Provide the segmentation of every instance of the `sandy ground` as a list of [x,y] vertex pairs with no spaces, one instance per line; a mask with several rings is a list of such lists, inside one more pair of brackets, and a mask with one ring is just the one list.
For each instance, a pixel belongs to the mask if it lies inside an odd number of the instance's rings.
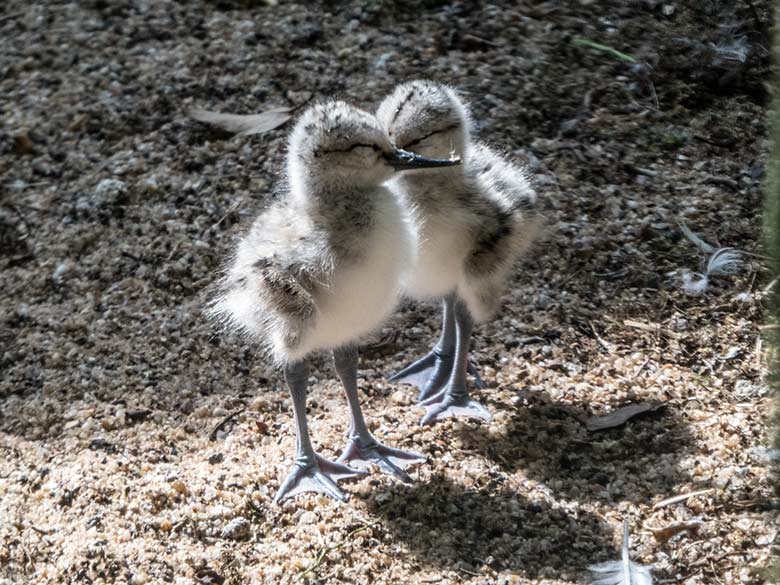
[[[179,585],[265,583],[582,583],[589,564],[617,557],[622,519],[630,518],[634,559],[652,566],[657,583],[759,583],[777,534],[767,470],[766,392],[759,329],[764,288],[771,279],[756,256],[744,256],[737,274],[713,279],[704,295],[685,294],[681,271],[700,269],[706,257],[680,234],[680,219],[708,242],[758,254],[768,70],[768,2],[501,2],[381,1],[308,6],[278,2],[99,1],[34,3],[10,0],[0,8],[0,427],[0,583],[175,583]],[[475,333],[474,351],[490,389],[479,393],[495,415],[493,422],[453,421],[421,429],[413,388],[389,384],[384,377],[427,349],[436,337],[436,306],[406,304],[363,348],[361,381],[366,414],[382,441],[428,455],[408,487],[379,474],[343,485],[351,500],[343,505],[308,494],[277,508],[270,500],[290,464],[295,443],[289,402],[278,374],[240,339],[218,336],[201,314],[204,289],[281,170],[286,130],[232,140],[184,120],[192,106],[242,113],[302,104],[311,97],[340,95],[370,109],[397,83],[421,76],[453,83],[470,100],[480,136],[530,168],[543,201],[546,235],[517,270],[501,313]],[[323,356],[312,368],[309,415],[315,446],[331,458],[342,449],[349,413],[330,364]],[[615,429],[589,432],[586,419],[649,401],[662,406]],[[666,497],[702,492],[658,507]],[[675,522],[691,528],[668,539]]]

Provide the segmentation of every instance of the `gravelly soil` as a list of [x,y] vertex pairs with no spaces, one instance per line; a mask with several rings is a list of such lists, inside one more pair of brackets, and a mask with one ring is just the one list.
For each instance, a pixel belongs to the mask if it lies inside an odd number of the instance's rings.
[[[462,2],[420,1],[349,3],[101,1],[33,3],[9,0],[0,9],[0,314],[0,583],[580,583],[592,563],[616,557],[622,517],[631,519],[633,557],[653,565],[658,583],[759,583],[776,535],[766,468],[765,390],[759,329],[763,288],[771,279],[756,256],[746,256],[738,274],[714,280],[702,296],[687,295],[681,288],[681,270],[699,270],[704,258],[676,226],[681,219],[708,241],[759,254],[769,2],[716,2]],[[420,429],[412,388],[388,384],[383,377],[426,349],[436,336],[437,308],[407,304],[364,348],[361,381],[366,412],[384,442],[427,454],[410,487],[379,475],[344,485],[352,498],[345,506],[311,495],[276,508],[269,502],[290,464],[295,436],[279,374],[238,339],[219,338],[200,313],[203,293],[236,235],[268,193],[282,165],[285,131],[232,140],[184,120],[192,105],[243,114],[338,94],[370,109],[397,83],[420,76],[450,82],[468,96],[480,136],[530,167],[544,204],[546,235],[518,270],[501,314],[476,333],[475,352],[490,388],[482,396],[496,416],[491,424],[463,420]],[[340,452],[347,424],[347,405],[324,357],[313,370],[309,410],[315,446],[330,457]],[[583,420],[643,400],[664,402],[663,408],[616,429],[588,433]],[[699,529],[665,541],[650,530],[698,519]],[[654,509],[663,498],[700,490],[710,491]],[[600,43],[627,56],[584,45],[577,38]]]

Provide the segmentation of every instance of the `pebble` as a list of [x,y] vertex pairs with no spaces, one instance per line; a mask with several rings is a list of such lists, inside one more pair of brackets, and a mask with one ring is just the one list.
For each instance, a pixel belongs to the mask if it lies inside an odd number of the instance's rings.
[[402,390],[398,390],[392,394],[391,399],[393,403],[404,406],[411,404],[411,400],[408,393]]
[[220,536],[225,539],[236,540],[244,540],[250,536],[250,524],[248,520],[241,516],[237,516],[221,529]]

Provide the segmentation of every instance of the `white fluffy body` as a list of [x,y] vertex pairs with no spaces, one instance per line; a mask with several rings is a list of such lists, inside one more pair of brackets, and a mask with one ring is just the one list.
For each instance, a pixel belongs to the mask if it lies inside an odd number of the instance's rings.
[[525,252],[535,237],[540,223],[535,209],[536,195],[524,170],[508,161],[485,145],[471,141],[469,114],[464,104],[450,88],[430,82],[416,81],[399,86],[379,107],[377,117],[398,146],[431,157],[462,156],[462,167],[414,171],[400,176],[390,184],[412,212],[417,230],[417,259],[404,281],[404,294],[416,299],[439,298],[454,290],[466,303],[476,321],[485,321],[496,311],[505,288],[508,275],[517,259]]
[[316,106],[302,116],[291,135],[288,156],[289,192],[262,212],[239,244],[208,312],[230,328],[241,330],[259,341],[278,363],[294,362],[315,351],[335,348],[353,342],[377,328],[396,306],[403,269],[414,262],[415,238],[411,219],[391,190],[381,185],[394,173],[381,156],[392,148],[374,117],[340,102]]
[[401,274],[414,259],[414,231],[411,223],[389,189],[381,188],[372,194],[377,204],[375,223],[367,239],[359,244],[365,247],[360,261],[333,272],[329,282],[318,290],[315,299],[317,307],[317,316],[298,347],[288,352],[288,359],[296,360],[313,351],[342,346],[372,332],[390,315],[397,303],[400,293]]

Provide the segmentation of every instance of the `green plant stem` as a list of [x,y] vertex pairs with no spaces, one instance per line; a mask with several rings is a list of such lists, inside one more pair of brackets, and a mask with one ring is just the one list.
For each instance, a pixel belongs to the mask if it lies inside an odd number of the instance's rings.
[[590,48],[599,51],[607,53],[620,60],[631,63],[638,63],[637,59],[630,55],[608,46],[583,38],[576,38],[572,40],[572,45]]

